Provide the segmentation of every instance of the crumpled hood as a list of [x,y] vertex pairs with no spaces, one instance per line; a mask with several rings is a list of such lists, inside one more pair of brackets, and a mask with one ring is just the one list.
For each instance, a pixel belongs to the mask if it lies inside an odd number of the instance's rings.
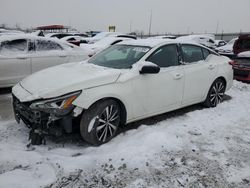
[[33,98],[33,100],[40,98],[50,98],[62,95],[71,92],[85,89],[101,85],[112,83],[116,81],[120,74],[120,70],[116,69],[111,69],[98,66],[84,62],[79,63],[70,63],[57,66],[46,69],[33,74],[20,82],[21,87],[29,92],[33,97],[30,96],[29,98]]

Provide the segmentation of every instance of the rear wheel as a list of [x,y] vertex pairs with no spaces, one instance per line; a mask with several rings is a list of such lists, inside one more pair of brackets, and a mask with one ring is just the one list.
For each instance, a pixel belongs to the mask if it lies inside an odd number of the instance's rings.
[[119,128],[121,118],[120,115],[120,108],[117,102],[113,100],[110,99],[108,100],[98,102],[92,106],[85,112],[83,113],[80,125],[80,130],[82,138],[89,143],[95,145],[100,145],[109,141],[115,136],[116,136],[118,128]]
[[204,100],[204,105],[207,107],[216,107],[217,105],[218,104],[222,102],[224,95],[226,87],[226,85],[224,81],[222,79],[218,78],[219,79],[216,79],[210,88],[210,89],[207,96],[205,102]]

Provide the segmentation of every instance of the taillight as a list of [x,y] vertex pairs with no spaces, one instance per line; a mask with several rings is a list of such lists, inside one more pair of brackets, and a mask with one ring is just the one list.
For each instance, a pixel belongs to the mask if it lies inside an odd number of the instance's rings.
[[233,61],[229,61],[228,63],[233,66],[236,62],[232,60]]

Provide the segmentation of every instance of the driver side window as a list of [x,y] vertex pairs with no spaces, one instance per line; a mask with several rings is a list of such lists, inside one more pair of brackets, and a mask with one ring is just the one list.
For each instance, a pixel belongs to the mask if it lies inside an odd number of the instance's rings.
[[178,55],[177,46],[175,44],[171,45],[173,44],[169,45],[168,45],[161,47],[154,52],[147,60],[148,61],[153,63],[159,66],[160,67],[166,67],[175,66],[179,64],[178,59]]
[[0,49],[0,53],[3,54],[7,54],[26,53],[27,51],[27,49],[28,43],[26,39],[17,39],[15,40],[9,41],[5,41],[1,43]]

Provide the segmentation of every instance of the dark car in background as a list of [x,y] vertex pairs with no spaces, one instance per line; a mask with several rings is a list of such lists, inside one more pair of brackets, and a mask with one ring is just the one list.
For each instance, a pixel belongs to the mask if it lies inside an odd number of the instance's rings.
[[250,83],[250,34],[248,35],[243,35],[239,36],[238,40],[236,40],[233,47],[233,51],[236,56],[232,59],[234,60],[232,64],[233,64],[234,74],[234,78],[237,80]]

